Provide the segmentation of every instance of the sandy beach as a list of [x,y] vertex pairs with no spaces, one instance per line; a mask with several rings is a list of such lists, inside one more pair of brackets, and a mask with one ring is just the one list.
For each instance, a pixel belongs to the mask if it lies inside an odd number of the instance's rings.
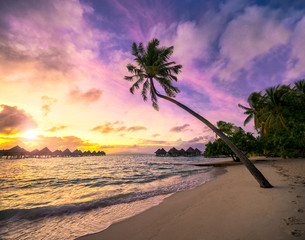
[[227,172],[216,179],[192,190],[177,193],[166,199],[159,205],[129,219],[114,224],[102,232],[85,236],[77,239],[82,240],[131,239],[135,240],[154,239],[166,240],[173,239],[203,239],[207,240],[218,239],[246,239],[250,240],[265,239],[281,240],[298,239],[305,239],[305,159],[269,159],[256,161],[256,165],[275,187],[271,189],[261,189],[255,180],[243,165],[226,166]]

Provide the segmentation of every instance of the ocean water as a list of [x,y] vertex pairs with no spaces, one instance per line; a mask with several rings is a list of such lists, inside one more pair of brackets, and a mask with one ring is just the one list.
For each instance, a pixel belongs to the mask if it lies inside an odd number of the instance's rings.
[[0,159],[0,239],[28,239],[32,240],[39,239],[56,240],[60,239],[71,240],[77,237],[103,230],[113,223],[132,216],[160,203],[163,199],[176,192],[186,190],[200,185],[217,177],[217,173],[213,167],[199,167],[192,164],[212,160],[201,157],[158,157],[151,155],[109,155],[96,157],[57,158],[39,159],[18,159],[12,160]]

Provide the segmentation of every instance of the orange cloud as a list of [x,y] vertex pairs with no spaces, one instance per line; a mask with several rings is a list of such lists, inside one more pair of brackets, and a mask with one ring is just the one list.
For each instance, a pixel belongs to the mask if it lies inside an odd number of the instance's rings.
[[42,115],[46,117],[51,110],[51,105],[52,105],[57,102],[57,99],[55,98],[50,97],[46,96],[42,96],[41,98],[44,104],[41,109],[43,113],[44,114]]
[[27,129],[33,128],[37,127],[37,123],[34,121],[32,117],[23,110],[18,109],[16,106],[0,105],[1,110],[0,115],[0,134],[7,135],[11,135],[25,131]]
[[185,124],[181,126],[177,126],[170,129],[170,132],[182,132],[188,130],[187,128],[191,125],[188,124]]
[[157,140],[141,139],[139,142],[139,144],[148,145],[171,145],[173,142],[158,140]]
[[69,94],[69,98],[73,101],[80,101],[88,104],[91,103],[98,101],[102,95],[102,91],[101,90],[96,88],[92,88],[87,91],[83,93],[83,92],[77,87],[72,90],[71,90]]
[[119,132],[135,132],[143,130],[147,130],[147,128],[143,126],[134,126],[130,127],[122,126],[117,126],[115,125],[122,124],[122,122],[117,121],[113,123],[107,122],[103,125],[99,125],[90,130],[92,131],[98,131],[101,133]]
[[56,126],[49,128],[51,129],[45,130],[48,132],[53,132],[65,129],[66,128],[68,127],[63,125],[62,125],[60,126]]

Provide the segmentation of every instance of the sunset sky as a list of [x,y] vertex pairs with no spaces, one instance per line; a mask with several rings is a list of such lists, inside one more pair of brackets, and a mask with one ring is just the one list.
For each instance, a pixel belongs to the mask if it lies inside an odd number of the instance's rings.
[[[66,0],[0,0],[0,149],[7,149],[17,145],[30,150],[47,146],[53,151],[57,149],[103,150],[107,153],[152,153],[159,147],[198,147],[203,150],[204,144],[216,137],[213,133],[192,116],[170,103],[159,99],[160,111],[155,111],[149,101],[144,103],[139,91],[132,95],[129,91],[130,83],[123,79],[127,74],[126,65],[132,62],[131,47],[133,42],[141,42],[145,44],[153,38],[158,38],[162,46],[175,46],[173,60],[183,66],[177,85],[181,91],[176,98],[214,123],[221,120],[242,126],[245,116],[237,104],[247,105],[247,98],[251,92],[263,90],[268,87],[283,83],[288,84],[305,77],[305,1],[203,0],[168,1],[102,0]],[[244,129],[254,132],[253,122]]]

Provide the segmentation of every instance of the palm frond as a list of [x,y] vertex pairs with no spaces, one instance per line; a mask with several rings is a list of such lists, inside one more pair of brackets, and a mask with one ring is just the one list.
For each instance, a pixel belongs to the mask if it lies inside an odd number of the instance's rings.
[[285,122],[285,120],[282,114],[279,114],[279,119],[282,126],[287,130],[289,130]]
[[136,68],[137,67],[131,64],[129,64],[126,66],[128,71],[131,73],[133,73]]
[[157,111],[159,110],[159,106],[158,106],[157,102],[153,102],[152,104],[153,108]]
[[144,78],[140,76],[140,78],[134,83],[130,89],[130,91],[133,95],[134,94],[134,90],[137,89],[139,89],[139,84],[141,84],[144,80]]
[[124,79],[128,81],[133,81],[133,80],[135,76],[125,76]]
[[141,93],[144,101],[147,101],[147,88],[148,90],[150,83],[149,85],[149,80],[146,80],[143,85],[142,92]]
[[167,61],[171,56],[173,53],[174,48],[172,45],[171,47],[165,48],[166,47],[160,48],[161,53],[160,56],[160,57],[163,61]]
[[145,54],[145,50],[143,46],[143,44],[144,43],[140,42],[138,48],[138,50],[139,54],[143,56]]
[[251,114],[245,119],[244,124],[245,127],[253,118],[254,116],[255,115]]
[[132,45],[132,55],[137,56],[138,56],[139,53],[138,48],[136,43],[134,42]]
[[153,89],[154,88],[150,88],[151,98],[153,108],[158,111],[159,109],[157,101],[157,97]]
[[239,107],[243,109],[248,111],[251,110],[251,109],[240,104],[238,104],[238,108]]

